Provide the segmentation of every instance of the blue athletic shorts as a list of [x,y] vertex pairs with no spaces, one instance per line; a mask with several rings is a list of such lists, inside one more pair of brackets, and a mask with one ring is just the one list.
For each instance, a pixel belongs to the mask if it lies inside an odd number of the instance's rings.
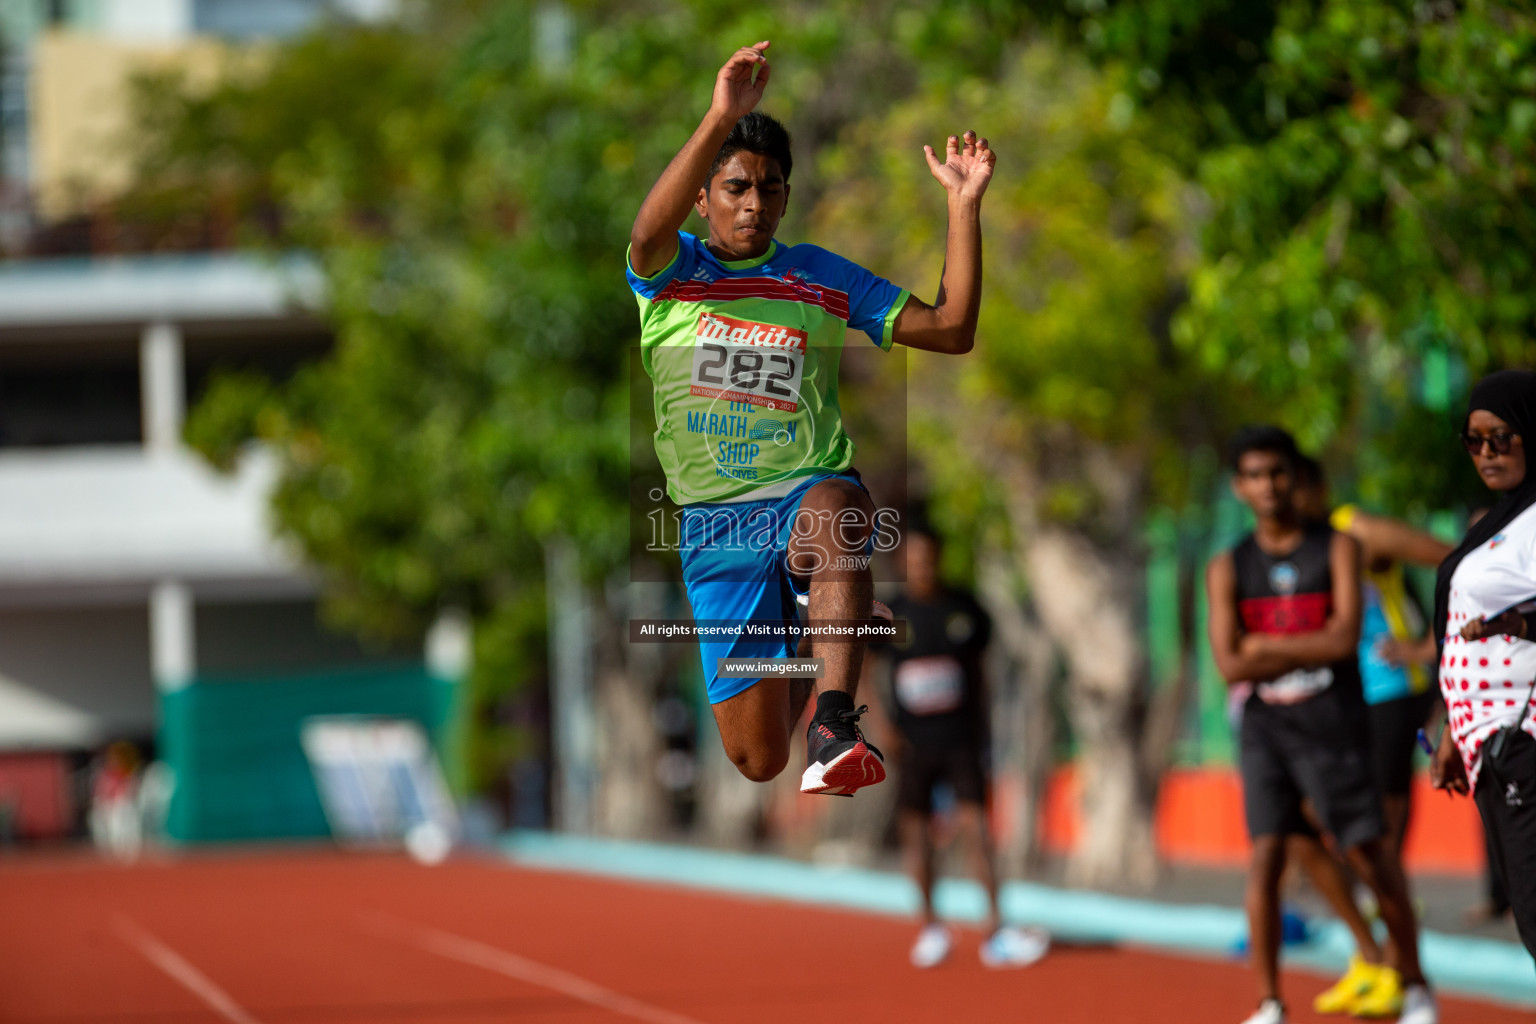
[[[824,480],[841,477],[865,489],[856,470],[808,476],[784,497],[740,503],[698,503],[682,508],[681,560],[685,585],[695,621],[715,620],[742,623],[798,619],[797,590],[786,562],[787,548],[801,500],[811,487]],[[717,679],[718,661],[722,658],[779,658],[795,656],[796,643],[786,632],[753,636],[742,632],[712,639],[701,637],[699,643],[709,703],[720,703],[754,686],[758,679]]]

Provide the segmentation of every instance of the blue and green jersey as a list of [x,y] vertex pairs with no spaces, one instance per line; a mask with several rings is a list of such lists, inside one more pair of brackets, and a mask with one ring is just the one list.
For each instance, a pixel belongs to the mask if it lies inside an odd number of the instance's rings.
[[698,237],[679,231],[679,252],[669,265],[650,278],[641,278],[626,261],[627,277],[640,307],[642,362],[654,382],[657,456],[667,476],[669,496],[679,504],[750,500],[781,496],[807,475],[848,470],[856,448],[844,430],[838,402],[838,369],[845,333],[849,327],[863,331],[881,348],[890,349],[894,321],[909,293],[840,256],[813,245],[782,246],[775,241],[761,258],[729,262],[716,259]]

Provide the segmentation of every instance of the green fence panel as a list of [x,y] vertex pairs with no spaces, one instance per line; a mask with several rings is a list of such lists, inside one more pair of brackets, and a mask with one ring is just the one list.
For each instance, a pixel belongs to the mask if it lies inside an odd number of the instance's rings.
[[1147,549],[1146,590],[1146,618],[1148,659],[1153,687],[1169,685],[1176,678],[1182,667],[1182,646],[1180,604],[1179,524],[1175,513],[1166,508],[1156,508],[1149,514],[1145,534]]
[[159,756],[175,771],[176,785],[166,824],[169,837],[182,843],[323,836],[330,834],[300,737],[303,721],[317,715],[361,715],[411,719],[421,724],[441,752],[445,731],[452,725],[456,685],[431,676],[420,663],[394,664],[270,676],[201,677],[183,689],[160,695]]

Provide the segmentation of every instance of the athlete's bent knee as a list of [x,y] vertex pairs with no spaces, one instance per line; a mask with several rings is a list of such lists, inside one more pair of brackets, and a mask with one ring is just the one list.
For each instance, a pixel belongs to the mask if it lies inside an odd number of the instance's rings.
[[728,755],[742,775],[753,782],[767,782],[777,777],[788,763],[788,750],[731,750]]

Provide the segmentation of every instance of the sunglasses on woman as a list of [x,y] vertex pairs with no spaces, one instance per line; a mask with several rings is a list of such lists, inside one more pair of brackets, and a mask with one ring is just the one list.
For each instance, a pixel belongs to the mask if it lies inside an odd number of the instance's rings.
[[1460,435],[1460,439],[1469,453],[1476,455],[1483,451],[1485,444],[1491,447],[1494,454],[1505,455],[1509,454],[1512,448],[1514,439],[1520,435],[1514,433],[1502,432],[1486,435],[1482,435],[1468,431],[1463,431]]

